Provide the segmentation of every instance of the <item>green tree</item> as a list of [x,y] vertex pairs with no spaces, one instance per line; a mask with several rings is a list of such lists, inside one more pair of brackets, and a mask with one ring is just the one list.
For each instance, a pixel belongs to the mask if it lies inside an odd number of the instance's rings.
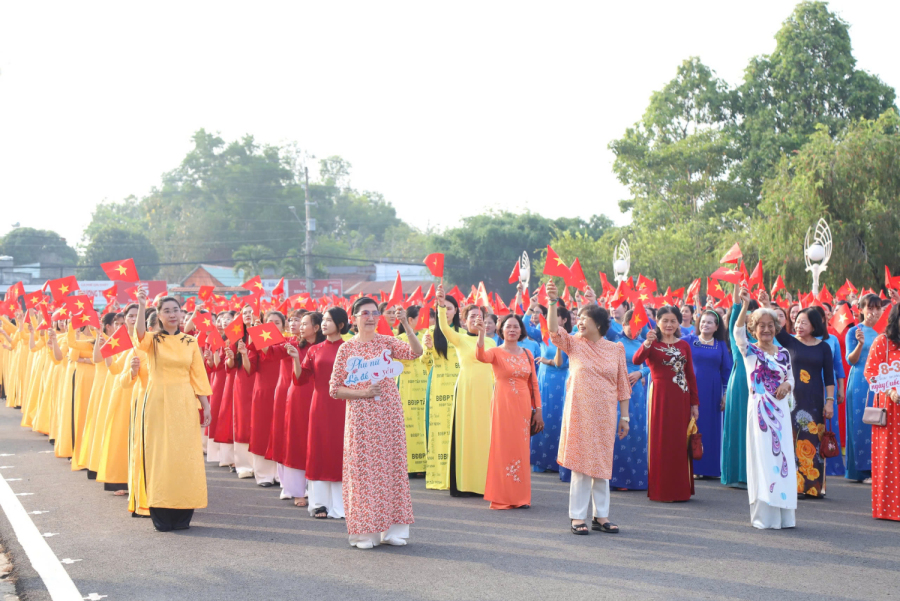
[[25,227],[19,227],[11,231],[0,239],[0,255],[12,256],[16,265],[23,265],[36,263],[73,266],[77,263],[78,255],[74,248],[70,247],[64,238],[55,232]]
[[233,268],[234,274],[240,274],[242,271],[248,279],[256,275],[262,275],[266,269],[272,269],[273,271],[279,268],[279,263],[274,259],[274,255],[272,251],[269,247],[262,245],[243,245],[233,252],[232,257],[235,261]]
[[84,238],[83,244],[86,244],[101,231],[110,226],[127,229],[137,232],[146,232],[149,221],[139,200],[132,195],[120,202],[104,202],[97,205],[92,213],[92,219],[83,234]]
[[834,246],[828,266],[821,279],[833,291],[848,278],[856,285],[879,289],[884,282],[884,266],[888,265],[894,273],[900,270],[900,183],[900,118],[891,109],[875,120],[862,120],[834,139],[824,124],[798,152],[781,160],[773,178],[765,182],[759,217],[753,223],[752,240],[762,252],[764,262],[774,266],[791,288],[808,290],[811,277],[805,270],[803,242],[807,229],[814,226],[820,217],[824,217],[832,230]]
[[85,246],[78,273],[78,278],[91,279],[106,279],[106,275],[100,267],[100,264],[129,258],[133,258],[138,269],[139,275],[144,279],[153,279],[159,271],[159,256],[157,250],[146,235],[130,228],[113,225],[109,225],[99,230],[93,230],[93,234]]

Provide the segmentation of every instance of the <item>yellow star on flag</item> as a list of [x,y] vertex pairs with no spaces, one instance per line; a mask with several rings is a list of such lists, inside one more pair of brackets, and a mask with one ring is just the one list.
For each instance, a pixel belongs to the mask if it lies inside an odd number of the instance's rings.
[[639,298],[640,301],[648,300],[649,296],[646,294],[641,294]]
[[120,264],[116,269],[119,273],[119,274],[123,275],[127,273],[127,269],[124,265]]
[[839,320],[843,323],[849,320],[848,316],[845,314],[841,314],[843,315],[840,315]]
[[637,325],[640,325],[642,322],[642,317],[640,316],[636,316],[635,319]]
[[107,343],[109,347],[115,349],[120,343],[118,339],[114,337],[113,337],[109,339]]
[[271,334],[269,332],[265,331],[264,330],[261,334],[261,338],[265,341],[267,341],[271,338]]
[[66,315],[67,313],[67,311],[65,307],[61,307],[58,312],[62,315]]
[[69,290],[69,289],[66,285],[62,284],[64,285],[60,285],[59,290],[60,293],[62,294],[66,294]]
[[80,317],[82,323],[84,323],[90,321],[90,320],[89,316],[82,314]]
[[234,326],[231,328],[233,332],[238,333],[241,331],[241,324],[240,322],[236,322]]
[[78,308],[83,310],[84,306],[83,302],[79,300],[80,301],[76,301],[76,305]]
[[566,265],[560,257],[556,257],[555,259],[557,263],[557,265]]
[[263,284],[262,286],[261,282],[257,282],[253,285],[259,289],[263,289]]

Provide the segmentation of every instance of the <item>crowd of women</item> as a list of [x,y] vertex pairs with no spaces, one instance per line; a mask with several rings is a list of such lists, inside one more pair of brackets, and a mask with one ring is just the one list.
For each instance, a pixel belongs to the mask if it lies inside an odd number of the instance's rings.
[[[318,519],[345,519],[351,546],[406,545],[413,518],[409,479],[423,477],[427,488],[448,491],[451,496],[481,497],[497,511],[530,507],[532,472],[556,472],[569,486],[570,530],[577,535],[620,532],[610,518],[610,490],[646,490],[651,502],[685,502],[694,495],[696,478],[720,479],[723,485],[747,489],[754,528],[794,528],[798,499],[823,499],[830,475],[872,486],[872,511],[875,518],[900,520],[900,396],[895,389],[872,394],[868,382],[886,370],[900,371],[900,307],[871,294],[845,301],[858,323],[839,336],[829,325],[833,306],[784,309],[736,284],[731,309],[701,303],[699,296],[655,309],[620,304],[610,313],[588,287],[567,307],[551,278],[542,297],[524,298],[521,284],[511,312],[499,317],[483,306],[464,305],[437,286],[434,308],[392,306],[363,296],[346,309],[265,311],[250,302],[237,311],[184,311],[178,298],[164,297],[149,308],[143,289],[136,302],[103,315],[99,327],[83,326],[58,310],[48,324],[34,308],[0,320],[0,382],[8,407],[21,408],[22,425],[48,437],[56,454],[116,495],[126,496],[132,517],[149,517],[161,532],[189,527],[193,511],[208,504],[204,459],[264,488],[278,486],[279,495]],[[822,442],[836,426],[839,409],[846,415],[846,453],[830,457]],[[265,347],[249,334],[261,322],[272,325],[285,339]],[[128,352],[105,354],[120,328],[127,330]],[[399,377],[379,377],[372,365],[402,363]],[[884,410],[884,426],[864,421],[867,407]],[[208,336],[197,337],[199,319],[215,324]],[[875,330],[884,311],[891,311],[882,335]]]

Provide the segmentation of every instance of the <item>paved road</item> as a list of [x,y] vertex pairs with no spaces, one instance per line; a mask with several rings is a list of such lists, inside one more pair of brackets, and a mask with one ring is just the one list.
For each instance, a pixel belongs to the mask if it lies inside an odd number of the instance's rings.
[[[572,536],[566,523],[567,487],[551,474],[534,476],[532,510],[490,511],[482,500],[450,498],[447,493],[425,490],[423,480],[413,480],[413,502],[416,519],[409,545],[364,551],[349,548],[343,521],[318,521],[279,498],[275,489],[262,489],[215,466],[207,468],[210,506],[197,512],[189,532],[156,534],[149,520],[130,518],[124,498],[116,498],[51,454],[46,438],[19,428],[20,411],[0,407],[0,452],[15,455],[0,458],[3,478],[22,478],[9,483],[14,491],[34,494],[18,497],[28,511],[48,511],[32,517],[41,532],[59,533],[47,540],[58,558],[80,559],[66,568],[82,594],[106,595],[109,601],[280,599],[436,600],[441,599],[527,600],[532,599],[781,599],[804,596],[819,599],[885,599],[900,596],[900,523],[871,519],[868,487],[832,478],[827,500],[800,501],[797,530],[759,532],[750,527],[746,493],[705,481],[698,483],[696,498],[685,504],[651,504],[641,492],[612,492],[612,519],[624,529],[620,535]],[[5,517],[0,520],[0,540],[14,558],[22,596],[29,601],[50,599],[40,579],[30,566]]]

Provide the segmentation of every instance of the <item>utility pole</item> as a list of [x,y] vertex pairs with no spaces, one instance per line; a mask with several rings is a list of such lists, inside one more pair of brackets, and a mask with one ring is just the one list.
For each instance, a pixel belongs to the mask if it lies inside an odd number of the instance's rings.
[[306,227],[305,242],[305,272],[307,293],[312,295],[313,291],[312,271],[311,262],[312,240],[312,232],[315,231],[316,225],[315,220],[311,218],[311,207],[315,204],[310,202],[308,174],[308,168],[304,166],[304,186]]

